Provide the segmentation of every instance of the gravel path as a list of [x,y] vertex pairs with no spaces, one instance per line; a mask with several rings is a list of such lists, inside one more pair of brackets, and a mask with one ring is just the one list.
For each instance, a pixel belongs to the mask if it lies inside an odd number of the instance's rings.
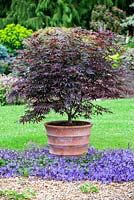
[[[18,178],[0,179],[0,190],[14,190],[21,193],[28,189],[28,188],[33,190],[36,191],[36,196],[31,198],[31,200],[134,200],[134,182],[124,182],[120,184],[116,183],[107,184],[103,184],[99,182],[92,182],[88,181],[78,182],[65,182],[61,181],[43,180],[36,178],[24,178],[20,177]],[[97,186],[99,188],[99,192],[98,193],[92,192],[86,193],[82,193],[80,189],[80,186],[84,184],[89,182],[93,185]],[[4,200],[4,198],[0,197],[1,198],[0,200]]]

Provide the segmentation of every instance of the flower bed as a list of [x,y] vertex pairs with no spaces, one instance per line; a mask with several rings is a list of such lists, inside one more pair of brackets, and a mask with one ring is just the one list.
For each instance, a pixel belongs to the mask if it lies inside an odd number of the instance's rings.
[[0,178],[6,178],[20,176],[37,176],[44,179],[49,179],[59,181],[76,181],[89,180],[93,181],[94,180],[100,181],[104,183],[116,182],[129,181],[134,181],[134,154],[130,149],[110,150],[100,151],[94,148],[89,148],[88,153],[80,157],[67,157],[57,156],[50,154],[47,148],[35,148],[27,150],[22,152],[18,152],[13,150],[0,150]]

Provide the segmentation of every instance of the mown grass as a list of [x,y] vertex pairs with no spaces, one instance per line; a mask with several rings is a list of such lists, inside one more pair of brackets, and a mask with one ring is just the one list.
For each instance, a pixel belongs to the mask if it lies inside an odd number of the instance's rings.
[[[90,139],[90,145],[95,147],[99,149],[114,148],[127,148],[129,145],[134,151],[134,99],[120,99],[116,100],[103,100],[96,102],[105,107],[110,108],[113,114],[105,113],[101,116],[93,116],[92,120],[93,125],[92,132]],[[23,105],[19,106],[6,106],[0,107],[0,148],[6,148],[18,150],[22,150],[30,146],[30,142],[34,142],[38,145],[47,145],[47,138],[45,134],[44,123],[46,121],[66,119],[66,116],[61,116],[52,112],[48,115],[45,120],[37,124],[20,124],[18,121],[20,116],[24,114],[24,106]]]

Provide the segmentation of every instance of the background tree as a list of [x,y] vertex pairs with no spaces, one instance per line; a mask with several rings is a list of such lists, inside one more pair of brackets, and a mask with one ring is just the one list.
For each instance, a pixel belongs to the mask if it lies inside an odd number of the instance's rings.
[[131,10],[129,6],[133,1],[134,0],[96,0],[92,1],[86,0],[18,0],[10,0],[8,1],[4,0],[0,0],[0,11],[1,9],[0,18],[0,29],[5,27],[8,23],[13,23],[17,24],[18,23],[27,27],[27,28],[31,28],[35,30],[48,26],[64,26],[68,27],[75,26],[80,26],[84,28],[89,28],[90,26],[91,14],[94,7],[101,4],[106,5],[107,8],[111,8],[112,6],[116,6],[121,9],[126,10],[128,14],[131,14]]

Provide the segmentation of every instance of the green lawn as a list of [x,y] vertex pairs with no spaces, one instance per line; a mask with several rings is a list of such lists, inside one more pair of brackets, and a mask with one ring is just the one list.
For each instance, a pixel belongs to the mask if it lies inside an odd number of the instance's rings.
[[[113,148],[127,148],[129,144],[134,151],[134,99],[120,99],[118,100],[104,100],[98,101],[99,104],[111,109],[113,112],[113,114],[107,114],[105,113],[101,116],[93,116],[92,121],[94,125],[92,129],[92,134],[90,140],[90,145],[100,149]],[[39,123],[40,124],[21,124],[17,122],[19,118],[24,112],[24,106],[6,106],[0,107],[0,148],[6,148],[20,150],[27,148],[30,141],[34,142],[38,145],[47,145],[47,139],[45,134],[44,123],[46,121],[59,120],[63,119],[63,117],[54,113],[53,111],[46,117],[45,121]],[[66,116],[64,116],[64,119],[66,119]]]

